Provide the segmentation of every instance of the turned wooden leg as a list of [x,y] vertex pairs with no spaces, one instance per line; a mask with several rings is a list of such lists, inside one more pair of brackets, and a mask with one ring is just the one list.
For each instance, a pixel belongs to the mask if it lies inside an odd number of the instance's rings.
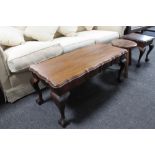
[[140,53],[137,65],[135,66],[140,67],[140,62],[142,57],[145,52],[146,48],[139,48]]
[[149,49],[146,55],[145,62],[148,62],[149,60],[148,56],[149,56],[150,53],[154,47],[153,43],[152,45],[151,43],[149,46]]
[[58,122],[63,128],[65,128],[68,123],[65,118],[65,102],[69,96],[71,94],[69,92],[61,96],[58,95],[52,91],[51,94],[52,98],[54,102],[58,108],[60,113],[60,120],[59,118]]
[[124,77],[127,78],[128,78],[128,71],[129,59],[129,51],[131,50],[129,50],[126,55],[125,70],[124,73]]
[[36,102],[40,105],[44,102],[42,97],[42,93],[39,87],[39,85],[38,85],[40,80],[36,77],[38,76],[33,75],[33,76],[30,80],[30,82],[33,88],[34,88],[38,95],[38,99],[37,97]]
[[129,54],[128,63],[130,66],[132,63],[132,53],[131,49],[127,50],[129,51],[128,56]]
[[118,82],[121,82],[121,77],[123,70],[124,72],[125,66],[127,62],[126,58],[122,57],[121,57],[119,62],[120,68],[119,72],[118,73],[118,79],[117,77]]

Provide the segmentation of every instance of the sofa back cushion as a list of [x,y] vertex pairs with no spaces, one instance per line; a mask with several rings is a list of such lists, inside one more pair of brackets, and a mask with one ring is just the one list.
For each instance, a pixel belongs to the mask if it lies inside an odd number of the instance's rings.
[[94,29],[94,26],[78,26],[78,28],[77,32],[88,31]]
[[58,28],[58,26],[30,26],[26,28],[24,34],[26,37],[32,38],[39,41],[48,41],[53,40],[55,34]]
[[64,35],[65,36],[69,37],[74,36],[76,36],[76,33],[78,29],[78,26],[60,26],[58,32]]
[[93,27],[95,26],[85,26],[86,30],[89,31],[93,30]]
[[85,26],[78,26],[77,32],[79,32],[86,31],[86,30]]
[[0,27],[0,45],[9,46],[16,46],[21,44],[25,42],[24,37],[22,31],[19,30],[13,27],[9,26],[4,26],[6,27]]
[[125,27],[126,26],[97,26],[96,29],[99,30],[110,31],[114,31],[118,32],[121,37],[124,33]]

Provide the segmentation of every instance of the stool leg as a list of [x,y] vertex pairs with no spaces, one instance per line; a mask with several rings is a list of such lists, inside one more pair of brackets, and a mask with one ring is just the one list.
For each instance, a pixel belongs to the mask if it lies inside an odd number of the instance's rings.
[[124,77],[127,78],[128,78],[128,70],[129,60],[129,56],[130,48],[126,54],[126,61],[125,66]]
[[129,56],[128,60],[128,64],[131,65],[132,63],[132,53],[131,49],[127,50],[129,51],[128,54],[129,52],[128,56],[129,54],[128,58]]
[[146,55],[145,62],[148,62],[149,60],[148,56],[154,47],[153,43],[152,45],[151,43],[149,46],[149,49]]
[[140,53],[137,65],[135,66],[140,67],[140,62],[142,57],[145,52],[146,48],[139,48]]

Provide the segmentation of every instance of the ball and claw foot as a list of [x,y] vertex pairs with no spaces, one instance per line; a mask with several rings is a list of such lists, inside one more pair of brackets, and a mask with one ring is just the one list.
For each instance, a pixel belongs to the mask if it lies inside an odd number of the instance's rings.
[[141,68],[139,67],[141,66],[139,62],[136,66],[137,68]]
[[122,83],[120,82],[124,81],[119,78],[117,78],[117,82]]
[[146,57],[145,62],[149,62],[149,60],[151,59],[147,58]]
[[43,99],[38,98],[37,97],[36,102],[38,105],[42,105],[44,101],[43,100]]
[[70,123],[64,119],[63,120],[62,118],[58,120],[58,122],[62,127],[63,128],[64,128]]

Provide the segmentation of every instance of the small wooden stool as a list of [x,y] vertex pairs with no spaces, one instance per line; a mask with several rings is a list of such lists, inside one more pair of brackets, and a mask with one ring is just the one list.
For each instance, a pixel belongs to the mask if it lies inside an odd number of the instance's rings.
[[149,60],[148,56],[154,47],[153,42],[154,37],[149,36],[135,33],[133,33],[125,35],[121,38],[129,40],[134,41],[136,42],[139,49],[140,53],[137,65],[137,67],[140,67],[140,62],[142,57],[146,50],[146,46],[149,46],[149,49],[146,55],[145,62],[148,62]]
[[[129,65],[131,65],[131,52],[132,48],[137,47],[137,43],[136,43],[133,41],[122,39],[117,39],[112,41],[112,45],[120,48],[124,48],[128,50],[128,54],[127,59]],[[126,75],[127,77],[128,75],[127,76],[128,71],[128,64],[125,69]]]

